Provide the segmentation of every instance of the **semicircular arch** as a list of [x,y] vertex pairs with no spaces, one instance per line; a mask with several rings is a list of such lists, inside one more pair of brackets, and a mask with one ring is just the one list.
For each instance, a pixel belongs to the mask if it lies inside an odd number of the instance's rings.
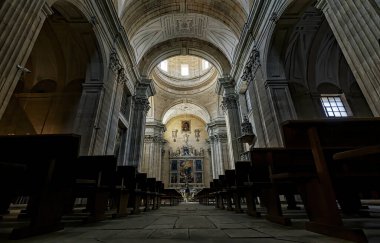
[[186,100],[186,103],[182,100],[178,100],[174,102],[162,113],[161,119],[163,124],[165,124],[170,120],[175,117],[186,114],[187,115],[192,115],[198,117],[206,123],[210,123],[211,119],[211,117],[207,109],[204,107],[191,100]]

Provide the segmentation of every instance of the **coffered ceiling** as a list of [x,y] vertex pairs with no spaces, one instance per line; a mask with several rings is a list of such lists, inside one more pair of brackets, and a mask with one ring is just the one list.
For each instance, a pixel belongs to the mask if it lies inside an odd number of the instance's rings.
[[226,57],[231,63],[242,31],[248,15],[253,0],[137,0],[120,0],[119,5],[119,11],[123,26],[126,30],[127,34],[134,49],[137,63],[139,63],[152,48],[159,46],[159,44],[175,38],[190,38],[209,43],[218,48]]

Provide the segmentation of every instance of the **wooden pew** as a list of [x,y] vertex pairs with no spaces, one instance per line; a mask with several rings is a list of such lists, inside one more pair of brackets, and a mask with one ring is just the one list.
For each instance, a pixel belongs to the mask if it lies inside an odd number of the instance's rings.
[[[341,216],[336,203],[337,198],[341,202],[341,206],[350,205],[350,200],[358,201],[352,190],[348,190],[338,182],[343,181],[348,182],[347,178],[355,178],[355,171],[349,171],[353,174],[348,177],[342,173],[342,168],[336,163],[334,164],[332,156],[335,153],[364,146],[369,146],[378,144],[380,133],[380,118],[375,118],[367,119],[361,118],[341,119],[310,120],[308,121],[297,120],[284,122],[282,126],[284,143],[286,148],[307,148],[311,150],[316,172],[315,176],[310,176],[304,185],[304,202],[310,221],[306,225],[306,229],[315,232],[358,242],[367,242],[366,238],[362,230],[358,229],[349,229],[344,227]],[[373,171],[372,167],[363,162],[360,166],[365,173],[371,172],[375,172],[371,180],[375,178],[380,179],[377,175],[378,171]],[[371,185],[355,179],[355,183],[361,187],[356,190],[365,189]],[[356,179],[364,179],[360,174]]]
[[0,182],[0,205],[2,205],[3,210],[9,206],[9,198],[16,196],[30,196],[27,210],[30,221],[26,227],[12,229],[11,239],[17,239],[58,230],[63,229],[63,225],[60,222],[63,211],[63,202],[70,186],[73,180],[72,171],[75,166],[75,162],[78,155],[80,143],[80,136],[71,134],[63,135],[50,135],[0,136],[0,146],[2,150],[0,158],[1,165],[0,176],[1,180],[6,180]]
[[147,178],[147,183],[145,197],[145,210],[143,211],[150,211],[150,210],[155,208],[155,203],[157,195],[156,192],[156,179],[154,178]]
[[164,183],[163,185],[162,181],[156,181],[155,189],[156,191],[155,190],[156,195],[153,207],[153,209],[159,209],[161,204],[161,198],[164,194],[163,195],[164,187]]
[[129,195],[133,194],[136,188],[136,168],[133,166],[117,166],[117,183],[115,189],[113,193],[113,197],[116,203],[116,213],[112,215],[115,218],[128,216],[128,207],[129,201],[131,196]]
[[177,190],[168,188],[166,189],[164,189],[163,194],[161,197],[161,199],[165,201],[168,200],[169,200],[169,205],[172,206],[178,205],[182,198],[182,196]]
[[[272,222],[284,225],[291,225],[290,219],[283,216],[279,197],[279,187],[271,182],[268,159],[266,154],[261,154],[261,149],[251,151],[251,162],[239,162],[235,163],[235,167],[237,179],[237,186],[241,192],[243,190],[247,203],[247,213],[252,216],[260,217],[261,215],[256,208],[255,198],[260,197],[262,204],[266,207],[267,211],[266,219]],[[262,151],[267,151],[267,149],[262,149]]]
[[69,201],[68,208],[73,208],[74,202],[76,198],[87,198],[87,210],[90,214],[84,221],[91,222],[107,219],[105,214],[108,202],[112,192],[116,189],[117,177],[116,171],[117,169],[117,158],[114,156],[80,156],[77,160],[73,170],[75,181],[73,186],[71,198]]
[[[135,183],[136,189],[135,189],[133,194],[132,195],[133,200],[131,201],[132,211],[131,213],[134,214],[139,214],[141,213],[140,206],[141,206],[144,201],[145,203],[146,197],[145,199],[147,188],[147,174],[145,173],[136,173],[136,178]],[[144,210],[146,209],[144,203]]]
[[[233,210],[236,212],[242,212],[241,205],[241,197],[240,193],[237,189],[236,184],[236,177],[235,170],[225,170],[225,186],[225,196],[227,204],[227,210],[231,211]],[[235,206],[233,208],[232,204],[233,205]]]

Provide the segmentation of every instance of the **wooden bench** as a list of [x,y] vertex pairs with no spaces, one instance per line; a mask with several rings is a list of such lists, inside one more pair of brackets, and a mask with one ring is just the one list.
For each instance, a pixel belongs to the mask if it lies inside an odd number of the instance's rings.
[[114,156],[80,156],[77,160],[73,169],[75,181],[74,185],[72,187],[72,194],[67,208],[73,208],[75,199],[78,198],[87,198],[87,205],[86,209],[89,214],[89,216],[85,218],[85,221],[90,222],[100,221],[106,219],[106,215],[105,214],[110,196],[115,189],[117,176],[116,172],[117,168],[117,158]]
[[[167,200],[169,200],[169,205],[172,206],[178,205],[182,198],[182,196],[177,190],[169,188],[165,189],[164,188],[163,195],[161,196],[161,200],[165,202]],[[162,205],[162,202],[161,203]]]
[[[247,206],[247,213],[252,216],[257,217],[262,216],[258,211],[257,213],[255,198],[260,197],[262,205],[266,207],[267,211],[266,219],[272,222],[284,225],[290,225],[290,220],[282,215],[281,204],[279,198],[279,187],[273,184],[270,177],[270,172],[268,160],[266,154],[260,154],[261,150],[254,150],[251,151],[251,162],[239,162],[235,163],[235,168],[237,176],[237,186],[241,192],[242,190],[246,198]],[[266,149],[262,150],[266,152]]]
[[0,205],[2,205],[2,211],[5,212],[10,203],[9,199],[15,196],[29,196],[27,211],[30,221],[26,227],[14,228],[11,234],[11,239],[17,239],[63,229],[63,225],[60,222],[63,211],[63,202],[73,181],[72,170],[75,166],[75,162],[78,155],[80,144],[80,136],[71,134],[65,135],[52,135],[0,136],[0,146],[2,150],[0,158],[1,167],[0,174],[1,181],[0,186]]
[[113,193],[113,197],[115,201],[116,205],[116,212],[112,216],[115,218],[128,216],[128,207],[130,198],[136,188],[136,168],[133,166],[117,166],[117,180],[115,189]]
[[[316,173],[313,175],[301,175],[303,182],[299,184],[300,180],[290,174],[286,177],[287,170],[273,175],[274,180],[290,180],[297,183],[304,188],[303,193],[303,197],[304,203],[310,222],[306,223],[306,229],[315,232],[358,242],[366,242],[366,237],[361,229],[350,229],[343,226],[342,219],[336,201],[339,200],[342,207],[352,207],[352,200],[358,204],[357,192],[365,190],[372,185],[366,181],[361,181],[356,179],[364,179],[364,174],[369,173],[372,175],[370,181],[380,179],[378,168],[371,166],[364,160],[360,165],[361,170],[358,174],[354,170],[344,171],[345,165],[333,160],[333,154],[356,148],[375,145],[379,143],[380,131],[380,118],[365,119],[357,118],[345,119],[340,119],[311,120],[307,121],[303,120],[286,121],[282,125],[284,143],[286,148],[306,148],[311,150]],[[350,185],[356,185],[355,191],[342,184],[342,182],[352,181]]]

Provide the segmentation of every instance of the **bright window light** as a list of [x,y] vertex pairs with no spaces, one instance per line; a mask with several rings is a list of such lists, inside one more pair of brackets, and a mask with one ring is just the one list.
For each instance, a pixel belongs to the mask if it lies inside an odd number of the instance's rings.
[[325,115],[328,117],[348,117],[348,115],[349,115],[344,103],[342,100],[341,96],[337,95],[338,96],[321,96],[321,103],[324,109]]
[[205,70],[209,68],[210,67],[210,63],[208,61],[204,60],[202,60],[202,70]]
[[181,64],[181,75],[184,76],[188,76],[189,74],[189,65],[187,64]]
[[168,62],[169,61],[165,60],[160,63],[160,67],[163,71],[167,72],[168,70]]

